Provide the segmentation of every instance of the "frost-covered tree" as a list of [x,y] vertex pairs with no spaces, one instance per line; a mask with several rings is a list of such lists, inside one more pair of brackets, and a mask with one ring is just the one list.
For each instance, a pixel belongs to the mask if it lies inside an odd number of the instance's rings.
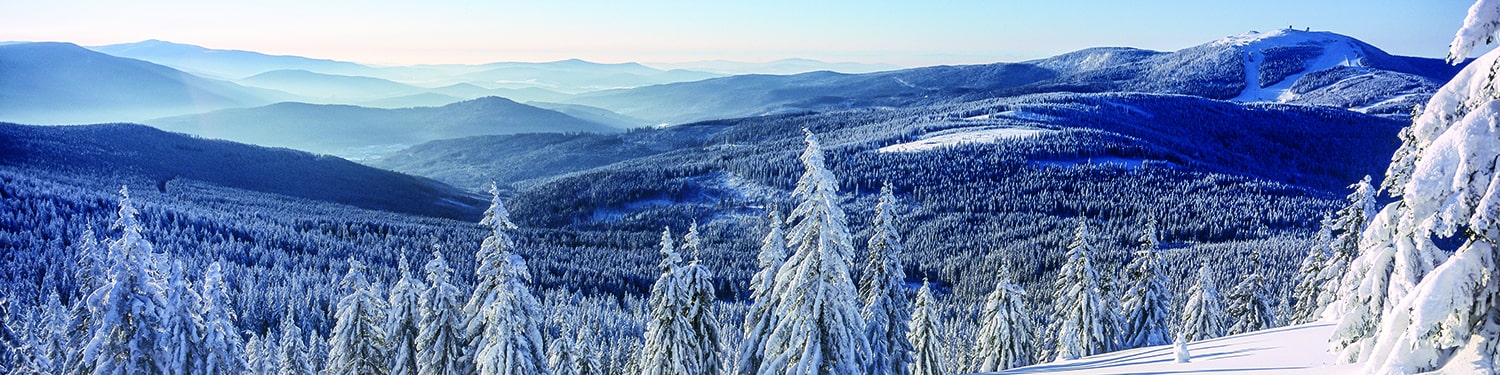
[[903,252],[901,239],[894,226],[896,203],[890,184],[886,183],[881,190],[872,225],[874,233],[869,241],[867,262],[863,270],[859,296],[864,302],[862,317],[867,324],[865,334],[870,343],[871,360],[866,373],[873,375],[905,375],[912,360],[910,353],[913,349],[907,337],[907,328],[911,318],[908,312],[910,308],[904,287],[905,275],[899,258]]
[[[1385,208],[1400,214],[1381,213],[1370,230],[1373,242],[1380,242],[1378,237],[1392,234],[1398,252],[1407,247],[1407,255],[1392,257],[1402,265],[1391,266],[1403,274],[1388,285],[1420,277],[1420,281],[1398,299],[1388,295],[1385,309],[1367,356],[1366,373],[1413,373],[1440,370],[1444,373],[1493,373],[1500,347],[1500,284],[1495,277],[1497,249],[1500,235],[1500,174],[1495,173],[1500,155],[1500,139],[1495,132],[1500,119],[1500,93],[1495,84],[1500,50],[1493,50],[1473,61],[1435,94],[1403,135],[1403,144],[1394,156],[1385,185],[1399,201]],[[1500,27],[1500,1],[1480,0],[1475,2],[1451,46],[1450,61],[1463,61],[1477,44],[1493,42]],[[1457,236],[1464,241],[1454,254],[1425,275],[1416,275],[1428,246],[1425,239]]]
[[913,306],[912,316],[909,325],[908,338],[913,347],[911,354],[912,362],[908,365],[911,375],[943,375],[947,373],[943,365],[942,353],[944,345],[940,341],[939,313],[937,303],[932,294],[930,284],[924,280],[924,284],[919,291]]
[[461,374],[466,369],[462,350],[466,341],[463,336],[464,328],[464,320],[461,303],[462,296],[460,290],[450,283],[452,269],[444,259],[439,251],[434,250],[430,261],[425,266],[427,288],[422,292],[419,302],[421,319],[416,343],[418,372],[421,375],[444,375]]
[[159,334],[161,330],[162,282],[153,265],[154,257],[152,244],[143,238],[141,224],[136,217],[138,213],[130,198],[128,188],[122,186],[117,219],[111,227],[122,231],[121,236],[109,244],[109,266],[101,285],[90,294],[87,301],[96,320],[91,332],[91,338],[84,350],[84,360],[93,363],[93,375],[153,374],[166,372],[163,364],[158,362]]
[[203,362],[206,356],[203,340],[206,327],[200,312],[201,297],[189,284],[185,277],[182,261],[174,261],[169,270],[167,283],[164,289],[164,304],[161,311],[162,327],[158,341],[163,346],[158,352],[158,360],[165,374],[204,373]]
[[[1360,237],[1375,213],[1375,198],[1376,190],[1370,185],[1370,176],[1366,176],[1360,181],[1348,187],[1353,190],[1347,198],[1349,204],[1335,213],[1330,232],[1332,239],[1328,246],[1331,254],[1319,278],[1325,281],[1319,293],[1319,304],[1323,306],[1335,305],[1339,297],[1349,289],[1344,282],[1344,278],[1350,274],[1351,263],[1360,256]],[[1333,306],[1334,311],[1344,311],[1343,306]]]
[[[77,287],[85,297],[103,283],[106,270],[108,266],[106,252],[92,229],[85,229],[77,246],[74,260],[76,265],[75,278]],[[65,335],[70,348],[84,348],[92,338],[91,330],[97,318],[94,314],[98,312],[90,307],[89,303],[85,302],[74,302],[70,308],[69,323]],[[71,374],[92,374],[94,362],[84,360],[83,350],[69,350],[62,368]]]
[[1180,316],[1180,332],[1186,341],[1198,341],[1222,336],[1227,329],[1223,310],[1217,288],[1214,283],[1212,270],[1207,262],[1200,266],[1195,284],[1187,291],[1187,301]]
[[1059,359],[1074,359],[1106,352],[1110,349],[1111,338],[1107,336],[1108,329],[1107,325],[1112,324],[1101,293],[1099,275],[1093,265],[1094,249],[1090,242],[1087,220],[1080,219],[1074,238],[1068,246],[1065,261],[1057,276],[1053,292],[1054,308],[1051,330],[1054,341],[1052,353]]
[[1332,217],[1325,215],[1312,245],[1300,264],[1297,275],[1297,283],[1294,287],[1292,296],[1294,304],[1291,320],[1292,323],[1306,323],[1319,319],[1326,305],[1321,304],[1327,299],[1320,299],[1321,288],[1327,281],[1323,273],[1328,261],[1329,244],[1331,240]]
[[783,229],[783,221],[777,210],[771,210],[768,214],[769,229],[763,241],[757,258],[759,269],[750,280],[751,304],[742,324],[744,332],[738,357],[732,372],[738,374],[757,374],[764,356],[765,342],[772,330],[779,323],[774,311],[777,305],[777,294],[774,288],[777,274],[787,258],[786,239]]
[[853,261],[853,249],[844,212],[838,205],[837,180],[824,164],[824,156],[816,136],[805,129],[807,147],[800,157],[805,170],[792,193],[800,202],[788,217],[792,224],[788,234],[788,247],[795,249],[790,257],[777,273],[775,285],[779,300],[773,313],[780,319],[765,342],[764,358],[758,373],[765,375],[850,375],[862,373],[870,355],[869,344],[864,335],[865,324],[860,316],[856,289],[850,275],[850,266]]
[[548,366],[553,375],[578,375],[575,366],[577,360],[578,354],[575,349],[574,338],[569,334],[575,322],[571,318],[566,320],[559,322],[560,331],[558,336],[549,342]]
[[1156,221],[1149,221],[1140,238],[1141,246],[1128,266],[1129,286],[1122,300],[1124,312],[1122,333],[1126,336],[1121,340],[1125,348],[1131,348],[1164,345],[1169,343],[1171,323],[1170,298],[1162,268],[1163,263]]
[[260,370],[265,366],[265,362],[273,362],[271,356],[266,355],[261,337],[255,333],[251,333],[245,344],[243,351],[246,364],[245,374],[252,375],[259,375],[273,373]]
[[[684,375],[697,374],[716,374],[718,367],[717,346],[719,335],[716,318],[710,309],[714,298],[712,276],[707,269],[696,261],[685,266],[680,263],[682,258],[672,246],[670,230],[664,230],[662,245],[663,260],[661,265],[664,272],[653,286],[650,300],[651,314],[643,343],[640,368],[642,374]],[[684,239],[684,247],[691,248],[698,243],[696,223]]]
[[541,331],[541,307],[527,285],[531,277],[524,259],[510,250],[514,247],[508,231],[517,229],[499,197],[498,188],[491,184],[492,203],[481,222],[490,231],[477,252],[476,287],[464,311],[468,315],[467,334],[471,338],[470,355],[479,375],[527,375],[548,373]]
[[204,324],[203,354],[203,374],[237,374],[247,371],[246,354],[242,351],[245,344],[235,324],[237,316],[230,303],[230,299],[220,263],[215,261],[207,267],[201,283],[201,313]]
[[421,291],[426,289],[422,282],[413,276],[409,268],[406,256],[402,254],[399,261],[400,279],[390,290],[387,303],[390,309],[386,316],[385,332],[388,334],[390,347],[390,369],[392,375],[415,375],[419,374],[418,347]]
[[383,329],[384,315],[388,308],[376,287],[369,282],[365,275],[365,266],[357,260],[349,259],[349,271],[340,282],[340,286],[347,294],[338,301],[336,316],[337,320],[331,337],[329,358],[324,371],[326,375],[360,374],[371,375],[384,375],[389,373],[387,358],[389,347],[386,334]]
[[295,320],[295,311],[290,306],[282,320],[280,329],[281,335],[278,347],[277,361],[279,365],[277,375],[312,375],[316,372],[308,356],[309,347],[305,344],[303,332]]
[[1227,297],[1226,313],[1234,323],[1226,334],[1232,335],[1257,331],[1272,327],[1273,320],[1268,291],[1266,287],[1264,277],[1259,273],[1262,268],[1261,254],[1257,251],[1252,251],[1249,255],[1251,264],[1250,273],[1246,274]]
[[589,324],[580,324],[577,330],[576,336],[573,342],[576,354],[572,366],[575,375],[599,375],[606,374],[607,370],[603,367],[600,360],[597,339],[594,335],[594,328]]
[[975,345],[975,361],[969,370],[977,372],[994,372],[1032,364],[1035,354],[1035,345],[1033,331],[1037,328],[1025,303],[1026,291],[1014,281],[1007,269],[1003,265],[997,273],[995,290],[988,295],[981,314],[981,325]]

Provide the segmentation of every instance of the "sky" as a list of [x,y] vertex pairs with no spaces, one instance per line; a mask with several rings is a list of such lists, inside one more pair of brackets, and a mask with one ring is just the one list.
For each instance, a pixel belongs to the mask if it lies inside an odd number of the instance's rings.
[[156,39],[220,49],[232,49],[389,65],[515,61],[551,61],[574,58],[600,62],[679,62],[725,60],[757,62],[794,58],[920,66],[1030,60],[1090,47],[1121,46],[1174,51],[1247,31],[1290,27],[1330,31],[1353,36],[1397,55],[1442,57],[1473,0],[1268,0],[1246,1],[1189,0],[1021,1],[980,0],[862,1],[776,0],[741,1],[499,0],[131,0],[7,0],[0,17],[0,41],[63,41],[88,46]]

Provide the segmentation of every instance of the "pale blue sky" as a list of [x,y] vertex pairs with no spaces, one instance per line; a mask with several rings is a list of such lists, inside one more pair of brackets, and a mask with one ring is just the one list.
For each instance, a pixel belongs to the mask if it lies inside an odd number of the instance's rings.
[[1473,0],[1299,0],[1221,1],[1216,0],[1008,1],[836,1],[792,0],[729,1],[451,0],[418,1],[376,0],[130,0],[6,0],[0,15],[0,41],[68,41],[88,46],[158,39],[222,49],[236,49],[383,64],[543,61],[576,58],[605,62],[674,62],[717,59],[760,61],[797,57],[834,61],[881,62],[909,66],[1027,60],[1095,46],[1125,46],[1172,51],[1251,30],[1267,30],[1289,26],[1332,31],[1359,38],[1395,54],[1440,57]]

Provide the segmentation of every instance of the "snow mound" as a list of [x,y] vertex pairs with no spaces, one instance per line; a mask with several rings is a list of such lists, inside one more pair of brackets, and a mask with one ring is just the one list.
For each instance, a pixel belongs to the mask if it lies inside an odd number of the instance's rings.
[[[1316,32],[1281,29],[1268,32],[1250,32],[1217,40],[1215,45],[1240,47],[1245,53],[1245,89],[1230,101],[1249,102],[1285,102],[1295,98],[1290,89],[1293,84],[1304,75],[1340,66],[1364,68],[1361,61],[1366,54],[1353,38],[1329,32]],[[1303,68],[1283,77],[1273,84],[1263,85],[1261,81],[1263,65],[1267,60],[1267,52],[1280,48],[1287,49],[1300,47],[1316,47],[1321,49],[1321,54],[1306,61]]]
[[1231,374],[1303,374],[1334,375],[1359,373],[1358,365],[1335,365],[1335,356],[1328,352],[1327,340],[1332,336],[1335,324],[1325,322],[1279,328],[1214,339],[1187,343],[1191,363],[1178,363],[1172,345],[1167,345],[1127,350],[1082,358],[1077,360],[1051,362],[1004,371],[998,374],[1175,374],[1198,373]]
[[1006,140],[1037,136],[1056,131],[1042,129],[1018,127],[1006,127],[1002,128],[986,128],[964,129],[954,132],[946,132],[942,134],[928,136],[920,140],[892,145],[880,148],[878,152],[921,152],[955,145],[979,143],[991,143]]

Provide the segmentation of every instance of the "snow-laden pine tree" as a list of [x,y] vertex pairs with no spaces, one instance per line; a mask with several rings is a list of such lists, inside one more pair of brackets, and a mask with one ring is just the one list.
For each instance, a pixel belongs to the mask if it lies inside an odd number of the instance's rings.
[[39,346],[40,352],[46,360],[45,373],[49,374],[66,373],[67,359],[77,350],[68,346],[67,332],[70,314],[69,309],[62,304],[61,299],[55,289],[49,292],[40,310],[39,317]]
[[1227,305],[1225,310],[1229,318],[1234,322],[1226,334],[1232,335],[1257,331],[1272,327],[1273,319],[1268,293],[1264,278],[1260,273],[1262,266],[1261,254],[1257,251],[1253,251],[1249,254],[1251,267],[1250,272],[1246,274],[1226,298]]
[[736,374],[757,374],[764,357],[765,342],[779,321],[774,313],[776,308],[778,295],[774,288],[777,274],[787,258],[786,239],[783,229],[783,221],[778,211],[773,209],[768,212],[769,229],[760,249],[757,259],[760,268],[752,277],[749,287],[751,291],[751,304],[742,324],[744,332],[738,357],[732,372]]
[[1155,220],[1150,220],[1140,237],[1141,247],[1128,267],[1129,285],[1122,300],[1122,306],[1124,310],[1122,333],[1124,336],[1121,341],[1125,348],[1134,348],[1169,344],[1171,326],[1170,293],[1166,286],[1160,242]]
[[907,329],[910,319],[910,306],[904,286],[905,275],[899,258],[903,252],[901,239],[894,226],[896,203],[890,184],[886,183],[881,190],[872,225],[874,232],[868,243],[869,251],[860,286],[860,297],[864,303],[862,317],[867,324],[865,334],[870,343],[871,360],[866,373],[873,375],[907,375],[911,357],[912,345],[907,336]]
[[980,318],[981,327],[975,345],[975,360],[970,370],[977,372],[996,372],[1008,369],[1032,364],[1035,356],[1035,337],[1033,333],[1036,327],[1031,314],[1025,303],[1026,292],[1020,285],[1016,284],[1005,266],[1001,266],[997,273],[995,290],[987,296]]
[[600,360],[597,339],[594,335],[594,329],[591,324],[580,324],[577,330],[576,336],[573,341],[576,354],[572,366],[575,375],[602,375],[607,373]]
[[541,331],[541,306],[527,286],[531,276],[524,259],[511,251],[514,246],[508,232],[519,228],[509,219],[508,212],[501,201],[498,188],[491,184],[492,203],[480,223],[488,228],[490,233],[483,241],[475,256],[480,265],[476,268],[476,287],[464,311],[469,318],[466,331],[472,342],[468,350],[478,373],[482,375],[532,375],[548,373]]
[[1052,351],[1057,359],[1074,359],[1105,352],[1110,349],[1111,338],[1107,336],[1108,326],[1112,321],[1101,296],[1099,275],[1093,265],[1094,249],[1090,242],[1090,236],[1086,219],[1080,219],[1074,238],[1068,246],[1065,261],[1057,276],[1053,293],[1054,301],[1054,311],[1051,328],[1051,337],[1055,340]]
[[1290,321],[1295,324],[1306,323],[1319,319],[1326,305],[1320,304],[1327,299],[1320,299],[1321,288],[1327,281],[1323,273],[1328,261],[1329,244],[1332,238],[1331,234],[1332,216],[1325,215],[1321,222],[1320,228],[1315,237],[1314,242],[1300,264],[1297,275],[1297,283],[1294,287],[1292,296],[1294,304]]
[[271,362],[272,357],[267,355],[264,351],[264,346],[260,336],[252,332],[246,340],[243,352],[247,367],[243,373],[249,375],[259,375],[267,373],[259,370],[264,367],[266,362]]
[[948,373],[944,370],[942,355],[944,346],[940,340],[939,313],[937,303],[932,294],[930,283],[925,280],[914,302],[908,333],[908,339],[914,348],[911,353],[912,361],[909,365],[910,375],[944,375]]
[[1180,332],[1186,341],[1198,341],[1222,336],[1227,329],[1223,310],[1217,288],[1214,283],[1213,274],[1208,262],[1204,262],[1200,267],[1194,284],[1187,292],[1187,301],[1180,316]]
[[805,128],[807,148],[800,157],[805,170],[792,193],[800,202],[790,215],[791,228],[788,233],[788,245],[795,250],[778,272],[773,288],[779,295],[774,313],[779,320],[766,340],[763,361],[758,373],[764,375],[850,375],[862,373],[870,357],[869,344],[864,335],[865,324],[860,316],[856,289],[850,275],[850,266],[853,261],[853,249],[844,212],[838,205],[837,180],[824,164],[824,156],[816,136]]
[[158,352],[158,360],[164,373],[178,375],[203,373],[203,362],[206,356],[203,342],[205,327],[200,311],[201,297],[189,284],[185,277],[182,261],[174,261],[169,269],[167,283],[164,289],[164,304],[161,311],[162,327],[158,341],[163,346]]
[[[641,374],[662,375],[716,374],[719,363],[717,355],[719,335],[716,318],[710,309],[714,296],[711,273],[696,260],[685,266],[681,264],[682,258],[672,244],[669,230],[664,230],[662,244],[663,260],[660,265],[663,273],[653,287],[650,300],[651,314],[642,348],[640,368]],[[693,249],[699,243],[695,223],[684,239],[685,248]]]
[[426,289],[422,282],[413,276],[409,269],[407,257],[403,253],[399,260],[400,280],[390,289],[387,303],[390,309],[386,316],[385,331],[388,335],[390,347],[390,365],[391,375],[419,375],[418,346],[421,292]]
[[346,294],[337,304],[336,323],[331,337],[329,358],[324,371],[324,375],[385,375],[389,373],[387,354],[389,350],[387,336],[382,327],[385,321],[384,315],[388,308],[376,287],[365,276],[365,266],[359,260],[350,259],[348,272],[339,283]]
[[[69,374],[92,374],[94,362],[84,360],[84,353],[76,348],[85,347],[92,338],[91,330],[96,320],[95,312],[86,301],[81,302],[75,301],[70,308],[69,324],[65,334],[70,348],[75,348],[67,353],[63,367]],[[79,294],[87,296],[104,282],[106,270],[108,266],[106,252],[92,229],[85,229],[76,248],[76,267],[75,278]]]
[[461,302],[461,291],[450,283],[452,269],[444,259],[439,251],[434,250],[430,261],[425,266],[427,287],[422,293],[419,301],[421,318],[417,340],[417,356],[418,374],[423,375],[442,375],[461,374],[467,367],[464,362],[463,349],[467,341],[463,337],[465,325]]
[[235,324],[237,316],[230,303],[230,299],[220,263],[216,261],[208,265],[201,283],[201,313],[204,324],[204,336],[202,349],[205,355],[203,359],[203,374],[239,374],[247,370],[246,355],[243,351],[245,345]]
[[289,306],[286,313],[283,317],[280,328],[281,335],[278,346],[277,361],[279,365],[277,375],[314,375],[316,371],[308,356],[309,348],[304,341],[302,329],[295,322],[295,310]]
[[1348,187],[1353,190],[1347,198],[1349,204],[1335,213],[1330,232],[1333,237],[1329,244],[1330,256],[1319,277],[1325,281],[1319,293],[1319,305],[1330,306],[1334,312],[1342,312],[1346,308],[1338,305],[1339,297],[1350,289],[1344,281],[1345,277],[1351,274],[1350,268],[1355,258],[1360,257],[1360,237],[1375,213],[1375,198],[1376,190],[1370,185],[1370,176],[1366,176],[1360,181]]
[[[1384,184],[1399,201],[1385,208],[1400,214],[1381,213],[1368,232],[1376,244],[1382,236],[1392,236],[1398,252],[1404,247],[1409,255],[1392,257],[1400,264],[1391,266],[1404,274],[1391,280],[1391,286],[1420,277],[1420,281],[1399,297],[1389,295],[1368,355],[1365,373],[1412,373],[1440,370],[1444,373],[1493,373],[1500,355],[1500,283],[1495,276],[1497,244],[1500,239],[1500,174],[1495,173],[1500,155],[1500,138],[1496,131],[1500,118],[1500,90],[1496,90],[1496,70],[1500,68],[1500,50],[1493,50],[1473,61],[1435,94],[1407,130],[1403,131],[1403,144],[1395,153]],[[1500,27],[1500,0],[1476,0],[1451,46],[1450,61],[1463,61],[1477,44],[1493,42]],[[1415,274],[1430,238],[1455,237],[1464,241],[1454,254],[1424,276]]]
[[574,343],[574,338],[570,333],[575,328],[576,322],[571,315],[566,319],[559,319],[559,336],[549,341],[548,366],[553,375],[578,375],[575,366],[578,355]]
[[96,320],[91,331],[91,339],[83,349],[85,361],[93,363],[93,375],[157,374],[167,371],[158,360],[159,334],[161,330],[162,282],[154,266],[153,245],[142,237],[142,226],[136,217],[138,213],[130,198],[128,188],[122,186],[117,219],[111,227],[122,230],[121,236],[109,244],[109,266],[101,285],[89,295],[87,301]]
[[257,366],[251,369],[251,373],[258,375],[277,375],[279,371],[279,355],[278,336],[274,336],[272,332],[267,332],[260,342],[259,353],[261,353],[261,360],[257,362]]

